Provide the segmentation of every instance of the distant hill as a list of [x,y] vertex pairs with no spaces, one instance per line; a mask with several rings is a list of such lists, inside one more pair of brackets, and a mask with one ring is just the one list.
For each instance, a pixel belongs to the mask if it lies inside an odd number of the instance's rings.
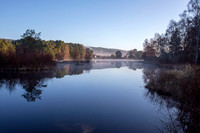
[[8,39],[0,38],[0,40],[4,40],[8,42],[11,42],[15,40],[13,39]]
[[129,51],[118,49],[109,48],[95,47],[88,47],[91,48],[91,51],[92,49],[95,55],[106,56],[112,56],[110,55],[115,54],[115,52],[119,50],[120,51],[121,51],[123,56],[127,54],[126,53]]

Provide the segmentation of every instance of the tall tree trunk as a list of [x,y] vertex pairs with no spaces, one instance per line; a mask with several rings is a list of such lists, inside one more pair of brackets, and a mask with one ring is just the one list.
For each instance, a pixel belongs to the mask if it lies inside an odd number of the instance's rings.
[[199,56],[199,48],[200,34],[200,13],[198,9],[196,24],[197,28],[196,26],[196,33],[197,31],[196,38],[196,51],[195,64],[199,63],[198,62]]
[[199,36],[197,34],[196,39],[196,50],[195,63],[196,65],[198,63],[199,53]]

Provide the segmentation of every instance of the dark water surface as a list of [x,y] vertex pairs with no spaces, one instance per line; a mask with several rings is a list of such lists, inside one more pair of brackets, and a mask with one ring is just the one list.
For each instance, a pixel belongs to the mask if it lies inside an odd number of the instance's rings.
[[[0,79],[0,133],[25,133],[56,132],[60,133],[64,132],[71,133],[139,133],[150,133],[159,132],[160,128],[163,129],[161,120],[168,112],[165,107],[165,103],[159,98],[156,100],[155,96],[150,95],[145,87],[144,76],[144,72],[149,68],[155,67],[147,65],[141,62],[131,61],[93,61],[92,63],[84,64],[78,64],[68,63],[58,64],[54,70],[42,72],[9,72],[5,73],[1,72]],[[170,109],[176,110],[176,108],[171,107]],[[164,119],[166,123],[169,120]]]

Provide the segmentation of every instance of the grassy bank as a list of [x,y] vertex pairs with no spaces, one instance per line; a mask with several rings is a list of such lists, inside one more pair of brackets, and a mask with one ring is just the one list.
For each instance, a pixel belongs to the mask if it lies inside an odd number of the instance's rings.
[[[156,101],[161,101],[160,105],[161,104],[163,103],[163,100],[166,101],[167,108],[169,108],[173,109],[173,107],[177,108],[179,110],[177,110],[173,119],[177,123],[176,127],[171,128],[173,129],[177,129],[181,128],[183,133],[191,133],[189,132],[195,133],[200,132],[200,66],[194,65],[179,65],[177,66],[173,66],[173,68],[166,68],[144,69],[144,79],[146,83],[146,86],[145,86],[148,90],[148,94],[153,98],[157,97]],[[170,132],[176,132],[178,130],[174,130]]]
[[181,65],[177,66],[174,66],[174,69],[169,70],[165,70],[157,69],[155,70],[153,75],[151,77],[153,78],[149,78],[145,87],[152,91],[156,91],[161,93],[168,94],[172,96],[178,98],[176,99],[184,100],[190,97],[190,96],[187,95],[191,95],[191,97],[193,97],[197,96],[198,99],[200,92],[200,66],[194,65]]

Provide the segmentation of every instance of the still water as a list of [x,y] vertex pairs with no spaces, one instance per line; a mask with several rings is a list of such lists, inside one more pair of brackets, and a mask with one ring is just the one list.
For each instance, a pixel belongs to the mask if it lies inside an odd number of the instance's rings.
[[[0,133],[25,133],[56,132],[60,133],[64,132],[71,133],[140,133],[154,133],[164,129],[162,121],[163,116],[167,116],[168,110],[166,112],[165,103],[156,102],[145,87],[144,76],[144,71],[150,67],[153,67],[138,61],[98,61],[98,60],[91,63],[80,64],[68,63],[59,63],[53,70],[40,72],[1,72],[0,79]],[[164,119],[166,123],[168,119]]]

